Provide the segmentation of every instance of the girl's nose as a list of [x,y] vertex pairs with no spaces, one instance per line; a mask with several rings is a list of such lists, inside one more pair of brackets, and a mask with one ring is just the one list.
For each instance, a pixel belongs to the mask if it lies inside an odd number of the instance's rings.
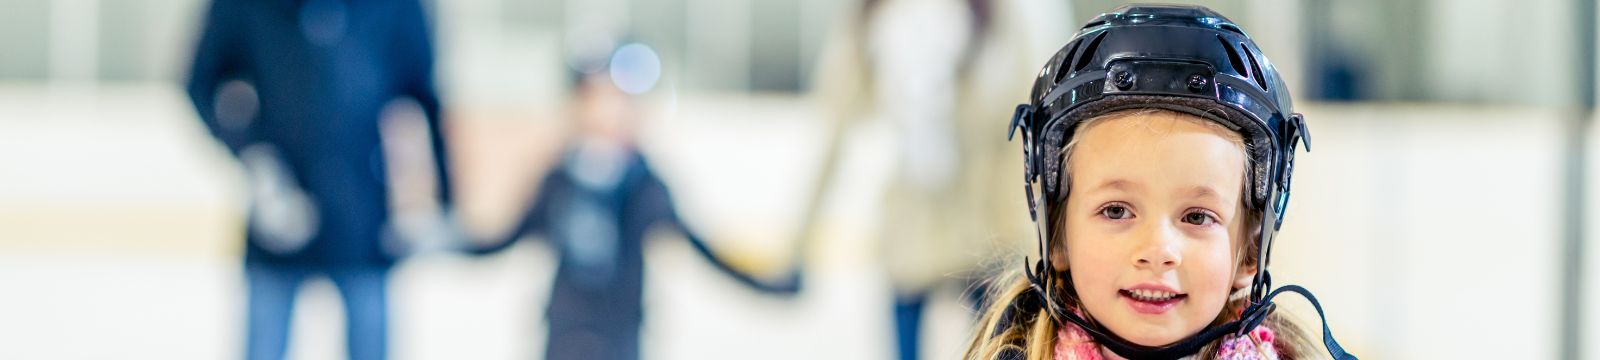
[[1160,221],[1147,222],[1136,238],[1136,246],[1133,252],[1133,261],[1136,268],[1158,270],[1165,270],[1174,268],[1180,264],[1182,260],[1177,247],[1180,246],[1181,236],[1177,228]]

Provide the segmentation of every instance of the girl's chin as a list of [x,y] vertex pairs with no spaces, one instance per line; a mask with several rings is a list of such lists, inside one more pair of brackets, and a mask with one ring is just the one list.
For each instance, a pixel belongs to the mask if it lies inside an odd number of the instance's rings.
[[1102,325],[1122,339],[1141,346],[1159,347],[1173,344],[1184,339],[1187,335],[1197,333],[1203,329],[1188,329],[1180,315],[1185,310],[1178,306],[1173,306],[1157,314],[1150,314],[1128,306],[1124,299],[1120,298],[1116,302],[1102,305],[1111,305],[1107,311],[1114,313],[1114,317],[1101,317]]
[[1136,336],[1122,336],[1122,333],[1117,333],[1117,336],[1120,336],[1127,341],[1140,346],[1158,347],[1169,346],[1175,342],[1181,341],[1181,338],[1174,338],[1165,334],[1143,333],[1136,334]]
[[1150,323],[1134,319],[1132,324],[1123,324],[1123,326],[1107,325],[1113,333],[1127,341],[1141,346],[1156,347],[1167,346],[1182,340],[1184,336],[1181,331],[1174,329],[1176,324],[1164,324]]
[[1173,344],[1182,339],[1180,338],[1172,338],[1161,336],[1153,336],[1149,337],[1132,338],[1124,337],[1128,341],[1141,346],[1152,347],[1161,347]]

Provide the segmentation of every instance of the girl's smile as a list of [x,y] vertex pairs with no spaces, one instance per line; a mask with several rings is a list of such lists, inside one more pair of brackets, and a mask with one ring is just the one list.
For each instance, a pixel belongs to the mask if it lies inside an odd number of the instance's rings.
[[1187,294],[1180,293],[1166,286],[1155,283],[1146,283],[1123,289],[1118,291],[1127,305],[1137,312],[1145,314],[1157,315],[1165,313],[1187,297]]

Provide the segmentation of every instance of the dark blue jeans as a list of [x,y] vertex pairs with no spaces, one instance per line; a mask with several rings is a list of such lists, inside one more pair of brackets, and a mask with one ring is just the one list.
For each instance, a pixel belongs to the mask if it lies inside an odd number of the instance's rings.
[[545,360],[636,360],[640,358],[640,340],[638,324],[605,323],[595,323],[587,324],[570,321],[550,321],[545,354]]
[[900,295],[896,296],[894,307],[896,330],[896,346],[900,360],[920,360],[919,350],[921,331],[921,324],[928,294],[925,292],[912,295]]
[[248,323],[246,347],[246,360],[279,360],[285,357],[295,299],[301,284],[310,276],[325,275],[335,284],[343,301],[346,319],[348,357],[353,360],[381,360],[387,357],[387,278],[389,269],[385,267],[361,267],[330,269],[310,269],[301,267],[260,264],[246,264],[246,273],[248,284]]

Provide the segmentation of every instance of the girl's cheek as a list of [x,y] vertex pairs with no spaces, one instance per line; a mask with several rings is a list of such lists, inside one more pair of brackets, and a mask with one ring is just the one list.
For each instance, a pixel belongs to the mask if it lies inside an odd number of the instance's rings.
[[1075,269],[1081,269],[1091,272],[1103,266],[1099,264],[1105,257],[1105,251],[1103,242],[1097,241],[1092,241],[1096,235],[1083,231],[1069,233],[1067,242],[1066,253],[1069,266]]
[[1192,261],[1186,261],[1185,266],[1191,275],[1198,275],[1198,284],[1203,284],[1207,289],[1202,289],[1209,293],[1225,291],[1224,287],[1229,287],[1233,278],[1233,257],[1230,244],[1225,241],[1217,241],[1221,246],[1214,245],[1190,247],[1195,252],[1185,255]]
[[1197,225],[1180,222],[1180,224],[1190,236],[1196,239],[1216,239],[1225,241],[1235,237],[1237,226],[1224,226],[1219,223],[1212,222],[1202,225]]

